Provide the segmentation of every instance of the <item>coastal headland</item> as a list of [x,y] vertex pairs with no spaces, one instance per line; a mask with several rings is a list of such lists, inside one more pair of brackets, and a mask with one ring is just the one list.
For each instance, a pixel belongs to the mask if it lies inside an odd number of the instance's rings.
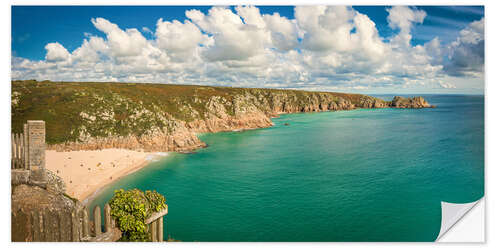
[[244,130],[269,127],[273,125],[271,118],[288,113],[350,110],[361,108],[426,108],[433,107],[422,97],[405,98],[397,96],[391,101],[360,94],[271,89],[262,89],[162,84],[75,82],[59,82],[27,80],[23,81],[12,81],[12,132],[21,133],[23,124],[27,120],[42,120],[46,121],[47,168],[62,177],[68,187],[66,192],[80,200],[84,200],[109,183],[147,164],[152,152],[190,152],[207,145],[196,136],[200,133]]
[[156,152],[189,152],[206,145],[195,135],[199,133],[229,131],[262,128],[272,126],[271,118],[286,113],[350,110],[360,108],[423,108],[431,106],[421,97],[408,98],[396,97],[391,102],[365,95],[328,92],[317,92],[294,90],[262,89],[219,87],[184,85],[71,82],[29,81],[12,81],[12,132],[18,133],[22,131],[22,124],[27,120],[44,120],[46,124],[48,149],[59,151],[80,150],[98,150],[108,148],[118,148]]

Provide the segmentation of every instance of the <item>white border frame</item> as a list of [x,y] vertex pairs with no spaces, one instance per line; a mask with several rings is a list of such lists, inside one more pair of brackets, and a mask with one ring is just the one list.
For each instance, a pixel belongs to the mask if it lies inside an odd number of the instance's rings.
[[[70,247],[76,249],[84,249],[93,248],[108,249],[118,247],[132,250],[138,246],[150,248],[167,247],[172,249],[183,248],[224,249],[254,249],[258,248],[271,249],[301,249],[305,248],[326,249],[364,248],[368,247],[376,249],[421,249],[427,247],[452,247],[456,249],[469,249],[478,247],[500,249],[498,211],[500,211],[499,198],[500,182],[495,180],[499,175],[499,160],[495,157],[500,147],[499,129],[500,125],[498,113],[500,109],[499,82],[498,75],[493,73],[498,72],[499,49],[496,47],[500,45],[498,27],[500,23],[500,9],[498,5],[499,1],[492,0],[468,1],[415,0],[407,1],[384,0],[378,1],[368,0],[358,1],[336,1],[314,0],[310,1],[302,0],[287,1],[267,0],[240,1],[214,0],[209,1],[191,0],[180,1],[156,0],[139,1],[135,0],[108,1],[90,0],[50,0],[46,1],[24,0],[11,1],[2,1],[1,18],[2,31],[9,34],[1,38],[2,50],[1,66],[3,81],[0,85],[2,97],[1,116],[9,119],[1,123],[2,158],[3,172],[2,190],[3,201],[0,212],[5,225],[0,226],[2,241],[9,249],[34,248],[68,249]],[[243,5],[241,4],[264,5],[310,5],[314,4],[355,5],[485,5],[485,18],[486,22],[485,33],[486,38],[485,59],[485,107],[486,111],[485,120],[485,170],[486,244],[450,243],[321,243],[176,243],[139,245],[131,243],[99,244],[43,243],[10,243],[10,173],[10,144],[10,82],[11,52],[11,40],[6,38],[11,36],[11,5]]]

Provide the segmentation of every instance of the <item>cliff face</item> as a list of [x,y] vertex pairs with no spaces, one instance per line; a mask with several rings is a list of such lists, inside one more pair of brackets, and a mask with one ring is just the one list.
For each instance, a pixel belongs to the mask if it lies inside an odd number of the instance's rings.
[[64,83],[25,81],[14,81],[12,97],[12,118],[14,130],[27,119],[38,119],[45,120],[47,125],[47,140],[49,149],[64,150],[91,150],[109,148],[143,149],[147,151],[191,151],[206,145],[195,135],[199,133],[227,131],[261,128],[272,126],[271,117],[286,113],[349,110],[359,108],[415,108],[430,107],[422,97],[408,99],[397,97],[391,102],[365,95],[324,92],[313,92],[289,90],[255,89],[147,84],[93,83]]

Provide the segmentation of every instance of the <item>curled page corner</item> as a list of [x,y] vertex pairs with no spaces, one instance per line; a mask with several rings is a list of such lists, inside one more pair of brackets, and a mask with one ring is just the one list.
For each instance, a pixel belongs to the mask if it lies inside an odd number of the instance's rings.
[[442,201],[441,204],[442,211],[441,226],[439,234],[435,241],[438,241],[444,235],[465,215],[479,202],[485,197],[483,197],[473,202],[467,203],[451,203]]

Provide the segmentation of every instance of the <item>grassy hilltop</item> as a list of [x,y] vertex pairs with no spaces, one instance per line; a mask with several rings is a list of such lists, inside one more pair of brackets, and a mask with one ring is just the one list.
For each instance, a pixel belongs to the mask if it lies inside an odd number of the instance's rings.
[[357,107],[384,107],[390,104],[379,99],[358,94],[352,94],[325,92],[314,92],[294,90],[259,89],[181,85],[125,83],[76,82],[59,82],[27,80],[23,81],[12,81],[12,132],[21,132],[25,120],[42,120],[46,121],[47,136],[46,140],[48,144],[83,141],[87,138],[94,138],[116,136],[141,136],[156,128],[173,134],[180,123],[185,123],[187,127],[192,122],[203,120],[204,121],[239,117],[243,115],[259,112],[269,117],[278,113],[317,111],[349,109]]

